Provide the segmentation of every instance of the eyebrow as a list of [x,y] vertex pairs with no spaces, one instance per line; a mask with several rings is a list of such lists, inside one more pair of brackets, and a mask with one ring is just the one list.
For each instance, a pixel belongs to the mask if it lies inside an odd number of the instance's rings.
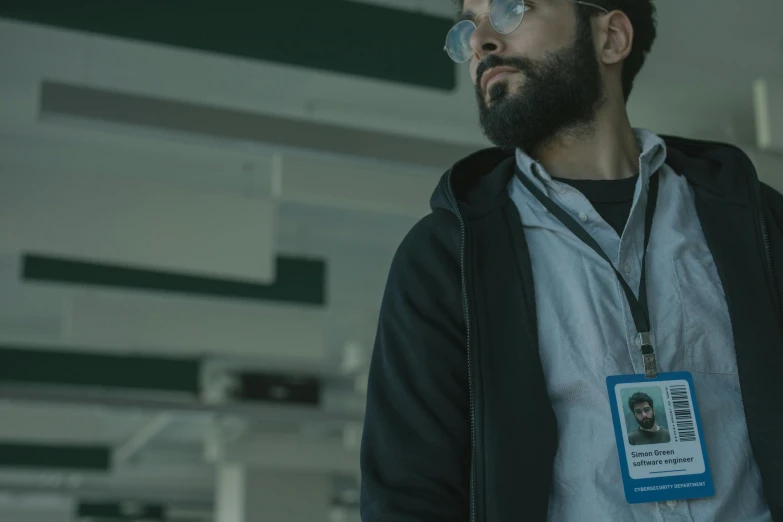
[[[467,20],[474,20],[476,16],[476,13],[470,10],[466,10],[464,11],[458,14],[458,15],[455,19],[455,23]],[[551,0],[537,0],[543,2],[547,2],[551,3]]]

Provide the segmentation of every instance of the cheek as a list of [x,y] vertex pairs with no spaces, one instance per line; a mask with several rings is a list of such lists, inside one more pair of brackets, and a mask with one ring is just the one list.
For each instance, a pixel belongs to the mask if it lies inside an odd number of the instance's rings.
[[548,54],[569,47],[573,41],[575,26],[570,22],[563,20],[563,16],[554,16],[549,13],[543,14],[539,12],[535,18],[531,17],[522,23],[527,25],[523,31],[518,30],[505,38],[504,43],[508,54],[525,57],[537,61],[545,59]]

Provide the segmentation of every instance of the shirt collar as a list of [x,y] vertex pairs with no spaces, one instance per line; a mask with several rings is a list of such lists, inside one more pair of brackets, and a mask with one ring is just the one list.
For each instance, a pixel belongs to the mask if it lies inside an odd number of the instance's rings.
[[[645,129],[635,129],[633,131],[641,152],[639,159],[640,173],[643,177],[645,186],[650,176],[661,168],[666,160],[667,152],[664,140],[653,132]],[[515,153],[517,166],[522,173],[537,184],[541,188],[552,188],[555,182],[541,164],[520,149],[516,149]]]

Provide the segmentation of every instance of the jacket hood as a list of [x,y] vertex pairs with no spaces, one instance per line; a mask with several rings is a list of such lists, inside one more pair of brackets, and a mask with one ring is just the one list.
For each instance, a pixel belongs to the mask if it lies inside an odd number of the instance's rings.
[[[661,136],[666,145],[667,155],[666,163],[679,175],[685,175],[691,183],[698,185],[725,200],[744,203],[752,197],[747,190],[749,177],[756,180],[756,171],[750,159],[741,149],[729,144],[689,139],[671,136]],[[516,160],[514,152],[510,152],[494,147],[480,150],[460,160],[444,173],[430,200],[431,209],[443,209],[453,212],[452,195],[461,209],[471,215],[484,214],[507,198],[507,186],[516,169]]]

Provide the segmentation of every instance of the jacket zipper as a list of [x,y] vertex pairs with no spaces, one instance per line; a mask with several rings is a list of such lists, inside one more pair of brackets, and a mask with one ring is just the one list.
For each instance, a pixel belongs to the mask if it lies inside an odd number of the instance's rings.
[[476,522],[476,471],[475,467],[476,455],[476,431],[474,389],[473,381],[470,319],[465,271],[466,229],[465,223],[458,206],[451,184],[451,169],[447,177],[447,185],[449,198],[460,225],[460,264],[463,313],[466,324],[466,351],[468,370],[471,441],[470,495],[470,522]]
[[778,324],[782,335],[783,333],[783,309],[781,306],[781,300],[777,286],[777,276],[772,258],[771,247],[769,239],[767,223],[762,202],[761,189],[761,183],[756,178],[755,188],[757,199],[757,203],[760,215],[760,221],[762,236],[764,244],[767,264],[767,268],[772,291],[774,304],[777,312]]

